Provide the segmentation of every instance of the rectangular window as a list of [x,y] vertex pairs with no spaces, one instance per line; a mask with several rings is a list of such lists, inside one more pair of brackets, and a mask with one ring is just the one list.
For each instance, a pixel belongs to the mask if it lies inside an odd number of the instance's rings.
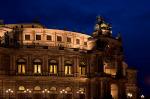
[[57,74],[57,65],[50,65],[49,68],[51,74]]
[[24,74],[25,72],[25,65],[23,64],[19,64],[18,67],[18,73],[20,74]]
[[80,75],[85,75],[86,74],[86,70],[85,67],[81,66],[80,65],[79,70]]
[[30,40],[30,35],[25,35],[25,40]]
[[65,66],[65,74],[72,74],[71,67],[73,66]]
[[36,40],[41,40],[41,35],[36,35]]
[[49,35],[47,35],[47,40],[52,40],[52,37]]
[[80,44],[80,40],[78,39],[76,39],[76,44]]
[[61,36],[57,36],[57,41],[62,42],[62,37]]
[[67,42],[71,43],[71,38],[67,37]]
[[84,42],[84,45],[87,46],[87,42]]
[[41,65],[39,64],[35,64],[34,67],[34,73],[41,73]]

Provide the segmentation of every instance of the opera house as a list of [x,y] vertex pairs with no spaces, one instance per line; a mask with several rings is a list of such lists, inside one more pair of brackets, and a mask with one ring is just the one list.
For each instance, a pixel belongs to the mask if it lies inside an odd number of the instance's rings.
[[76,32],[64,30],[53,29],[49,29],[40,24],[36,23],[26,24],[1,24],[0,27],[0,99],[126,99],[128,98],[137,99],[138,88],[137,85],[137,70],[129,68],[127,64],[124,60],[124,57],[121,36],[113,37],[111,27],[103,18],[97,17],[96,25],[92,34],[90,35],[83,33]]

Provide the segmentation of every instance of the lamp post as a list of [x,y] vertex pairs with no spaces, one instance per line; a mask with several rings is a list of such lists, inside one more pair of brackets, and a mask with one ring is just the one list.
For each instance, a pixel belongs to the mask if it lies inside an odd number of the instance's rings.
[[27,90],[24,90],[25,96],[25,98],[27,93],[27,97],[28,99],[28,94],[31,94],[33,92],[29,89],[25,89]]
[[46,99],[46,95],[50,93],[51,92],[47,89],[45,89],[41,92],[44,94],[44,98]]
[[11,93],[12,95],[14,91],[11,89],[7,89],[6,92],[8,95],[8,99],[10,99]]
[[65,94],[69,93],[64,89],[63,88],[60,92],[61,95],[62,93],[63,99],[64,99],[64,94]]
[[146,98],[145,97],[142,93],[141,98],[142,99]]
[[133,93],[127,93],[127,95],[128,99],[131,99],[133,95],[131,94]]

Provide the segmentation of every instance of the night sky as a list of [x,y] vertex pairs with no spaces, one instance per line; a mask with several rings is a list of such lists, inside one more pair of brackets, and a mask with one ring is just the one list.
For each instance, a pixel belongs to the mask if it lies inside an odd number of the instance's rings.
[[1,0],[0,3],[0,19],[4,19],[5,24],[6,23],[29,23],[33,21],[31,20],[39,19],[42,24],[49,28],[53,28],[62,29],[66,28],[69,30],[83,32],[89,34],[93,33],[93,28],[96,21],[96,16],[100,15],[104,17],[106,21],[112,24],[113,34],[115,37],[119,31],[120,32],[121,32],[123,40],[123,42],[125,57],[126,62],[128,63],[130,67],[136,67],[138,70],[138,75],[139,75],[138,79],[139,85],[145,94],[150,94],[150,31],[150,0],[53,0]]

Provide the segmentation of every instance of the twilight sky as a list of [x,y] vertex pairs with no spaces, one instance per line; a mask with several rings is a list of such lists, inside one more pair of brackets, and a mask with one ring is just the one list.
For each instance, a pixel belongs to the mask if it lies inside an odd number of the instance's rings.
[[95,19],[97,15],[101,15],[105,18],[107,22],[111,23],[113,28],[113,35],[115,35],[119,32],[121,32],[122,33],[124,49],[125,57],[126,61],[129,65],[131,67],[135,67],[137,68],[139,72],[138,71],[139,76],[138,81],[144,92],[144,93],[149,94],[150,90],[150,31],[149,33],[150,25],[150,0],[1,0],[0,5],[0,19],[4,19],[6,24],[7,23],[21,23],[30,22],[34,19],[36,18],[40,19],[41,23],[50,28],[55,28],[62,29],[67,28],[68,30],[86,32],[84,33],[90,34],[93,32],[93,28],[95,23]]

